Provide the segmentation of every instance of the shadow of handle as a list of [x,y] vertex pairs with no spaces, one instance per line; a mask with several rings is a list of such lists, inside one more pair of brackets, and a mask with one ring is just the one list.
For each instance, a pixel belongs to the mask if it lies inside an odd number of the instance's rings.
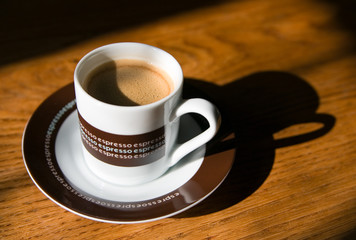
[[315,139],[324,135],[330,131],[333,127],[336,121],[334,117],[328,114],[316,114],[312,116],[311,115],[310,119],[306,119],[305,121],[299,122],[297,123],[321,123],[324,125],[319,129],[315,130],[311,132],[295,136],[275,140],[275,147],[278,148],[289,146],[301,143]]

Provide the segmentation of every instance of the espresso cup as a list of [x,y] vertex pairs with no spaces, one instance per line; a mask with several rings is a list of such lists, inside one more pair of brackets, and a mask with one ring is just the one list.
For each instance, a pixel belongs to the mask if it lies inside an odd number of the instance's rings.
[[[168,53],[158,48],[140,43],[115,43],[95,49],[82,58],[75,69],[74,78],[75,91],[84,159],[88,167],[95,175],[108,182],[123,185],[133,185],[140,184],[154,180],[162,175],[179,161],[187,154],[208,142],[216,133],[220,124],[220,114],[216,107],[206,100],[198,98],[182,100],[183,73],[179,63]],[[114,103],[95,95],[96,88],[100,88],[104,96],[112,94],[111,90],[116,87],[99,81],[89,92],[88,85],[96,69],[100,69],[101,66],[110,65],[114,67],[114,73],[107,74],[119,76],[123,68],[115,63],[128,62],[134,70],[147,65],[158,71],[163,78],[167,78],[169,90],[166,96],[149,103],[139,103],[135,105]],[[184,143],[177,144],[177,138],[179,130],[179,120],[181,116],[190,113],[197,113],[204,117],[210,125],[206,130]],[[131,90],[136,88],[130,79],[128,83]],[[154,91],[161,86],[150,89],[144,86],[143,90]],[[116,97],[123,97],[121,93]],[[139,66],[134,65],[139,62]]]

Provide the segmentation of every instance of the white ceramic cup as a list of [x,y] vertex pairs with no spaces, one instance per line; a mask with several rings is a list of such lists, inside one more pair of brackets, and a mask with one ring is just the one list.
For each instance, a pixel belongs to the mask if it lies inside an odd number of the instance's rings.
[[[174,57],[162,50],[155,47],[139,43],[115,43],[95,49],[82,58],[75,69],[74,78],[75,90],[84,157],[85,161],[92,172],[99,177],[112,183],[123,185],[132,185],[141,184],[157,178],[163,174],[187,154],[208,142],[216,133],[220,124],[220,115],[215,106],[206,100],[197,98],[182,100],[183,75],[181,67]],[[105,103],[89,95],[83,88],[83,82],[94,68],[108,61],[118,60],[119,59],[137,59],[145,61],[163,70],[171,77],[174,86],[172,91],[167,97],[150,104],[138,106],[121,106]],[[209,128],[193,138],[178,146],[176,142],[179,129],[179,117],[188,113],[197,113],[205,117],[209,124]]]

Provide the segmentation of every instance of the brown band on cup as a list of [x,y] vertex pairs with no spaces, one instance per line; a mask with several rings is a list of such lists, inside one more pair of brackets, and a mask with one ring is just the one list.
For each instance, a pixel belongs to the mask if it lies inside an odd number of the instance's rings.
[[90,154],[91,154],[96,158],[106,163],[117,166],[131,167],[145,165],[153,162],[161,158],[165,155],[165,135],[164,126],[151,132],[137,135],[118,135],[102,131],[89,124],[80,114],[78,111],[82,143]]

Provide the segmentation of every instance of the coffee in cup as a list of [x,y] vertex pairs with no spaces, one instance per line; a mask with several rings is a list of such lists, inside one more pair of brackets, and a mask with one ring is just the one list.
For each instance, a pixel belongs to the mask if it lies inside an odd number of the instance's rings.
[[173,83],[168,74],[164,71],[147,62],[135,59],[119,59],[121,60],[109,61],[95,68],[88,76],[83,85],[84,89],[93,97],[101,101],[111,104],[123,106],[136,106],[150,104],[166,97],[173,91]]

